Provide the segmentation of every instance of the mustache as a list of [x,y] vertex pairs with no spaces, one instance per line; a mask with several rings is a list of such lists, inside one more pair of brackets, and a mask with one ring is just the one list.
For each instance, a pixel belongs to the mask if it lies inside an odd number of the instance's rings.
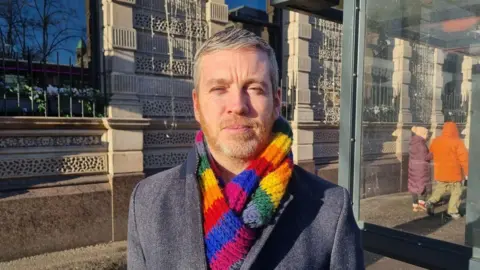
[[241,117],[235,116],[236,117],[231,117],[227,119],[221,120],[220,124],[220,128],[222,129],[227,128],[231,126],[239,126],[237,125],[245,126],[249,127],[254,128],[258,126],[258,123],[255,121],[251,119],[245,117]]

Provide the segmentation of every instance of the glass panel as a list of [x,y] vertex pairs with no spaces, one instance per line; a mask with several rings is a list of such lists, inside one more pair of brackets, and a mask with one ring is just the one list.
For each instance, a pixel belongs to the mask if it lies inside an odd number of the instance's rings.
[[104,96],[101,92],[99,80],[100,54],[98,18],[92,15],[97,14],[97,1],[39,0],[0,1],[0,116],[15,116],[100,117],[104,115]]
[[[362,145],[362,157],[360,219],[367,222],[455,243],[465,245],[465,206],[470,128],[469,110],[472,90],[478,86],[480,69],[480,7],[479,1],[455,1],[367,0],[365,41]],[[424,209],[430,205],[432,211],[430,216]]]

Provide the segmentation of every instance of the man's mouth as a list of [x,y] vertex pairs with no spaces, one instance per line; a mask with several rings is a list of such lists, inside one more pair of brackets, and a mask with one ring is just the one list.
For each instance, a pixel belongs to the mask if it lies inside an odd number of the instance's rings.
[[228,129],[242,129],[251,128],[251,126],[245,125],[231,125],[226,128]]
[[231,132],[245,132],[251,130],[252,130],[253,127],[249,125],[240,125],[236,124],[234,125],[230,125],[224,128],[224,130]]

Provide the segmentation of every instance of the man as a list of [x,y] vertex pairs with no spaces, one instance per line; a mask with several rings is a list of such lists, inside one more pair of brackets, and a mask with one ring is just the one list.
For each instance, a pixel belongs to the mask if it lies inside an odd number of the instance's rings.
[[440,201],[445,194],[450,192],[450,195],[447,212],[450,217],[456,220],[460,219],[459,208],[461,201],[461,196],[463,191],[462,184],[464,178],[468,179],[468,151],[460,137],[457,126],[454,122],[446,122],[443,127],[442,134],[433,140],[429,150],[433,154],[434,172],[434,178],[437,183],[431,196],[426,203],[427,210],[429,215],[434,215],[434,204]]
[[128,269],[363,269],[363,256],[359,230],[352,214],[349,196],[346,190],[325,181],[292,164],[292,131],[287,121],[280,117],[281,91],[278,87],[278,75],[276,59],[272,48],[259,37],[249,31],[238,29],[230,29],[215,34],[204,43],[195,56],[193,101],[195,117],[202,130],[196,135],[195,146],[182,165],[152,176],[140,182],[133,191],[130,207],[128,237]]

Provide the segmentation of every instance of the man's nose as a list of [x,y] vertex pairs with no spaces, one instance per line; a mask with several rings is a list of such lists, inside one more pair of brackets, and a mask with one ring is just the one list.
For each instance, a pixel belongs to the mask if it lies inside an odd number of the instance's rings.
[[227,103],[228,101],[228,113],[232,113],[240,115],[244,115],[248,114],[249,110],[249,101],[248,96],[243,89],[233,89],[230,91],[231,95],[230,93]]

